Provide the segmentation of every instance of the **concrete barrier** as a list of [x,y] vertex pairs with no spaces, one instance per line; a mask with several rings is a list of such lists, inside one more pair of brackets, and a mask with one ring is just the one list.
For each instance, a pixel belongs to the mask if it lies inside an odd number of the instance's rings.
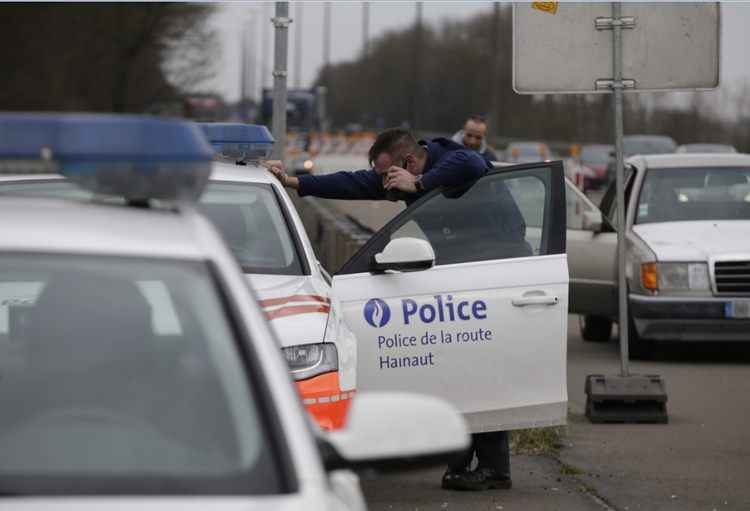
[[333,274],[341,268],[343,264],[363,246],[372,234],[371,230],[359,224],[352,219],[324,204],[324,201],[310,197],[301,198],[291,192],[290,196],[297,209],[319,261],[328,272]]

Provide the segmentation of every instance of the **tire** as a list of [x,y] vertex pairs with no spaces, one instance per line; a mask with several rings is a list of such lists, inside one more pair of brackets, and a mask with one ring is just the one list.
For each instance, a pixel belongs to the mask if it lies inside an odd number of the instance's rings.
[[606,342],[610,339],[612,328],[612,321],[608,318],[600,316],[587,315],[585,316],[579,316],[579,320],[581,335],[584,341],[595,342]]
[[629,350],[629,355],[630,359],[648,360],[653,357],[653,353],[654,343],[647,340],[639,336],[634,322],[632,316],[630,316],[628,324]]

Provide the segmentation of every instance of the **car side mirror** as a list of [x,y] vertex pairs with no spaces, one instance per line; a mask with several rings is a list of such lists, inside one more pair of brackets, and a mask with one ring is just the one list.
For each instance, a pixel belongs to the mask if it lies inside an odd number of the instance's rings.
[[351,404],[345,427],[339,430],[319,433],[319,445],[326,469],[330,471],[342,469],[390,471],[415,468],[447,463],[469,447],[468,430],[463,416],[450,403],[435,397],[411,393],[393,392],[363,392],[356,395]]
[[371,271],[384,271],[388,270],[403,271],[415,271],[428,269],[435,265],[435,255],[432,246],[425,240],[415,238],[405,237],[391,240],[386,246],[382,252],[374,255],[371,264]]
[[599,211],[593,210],[583,211],[582,226],[583,230],[595,232],[601,232],[603,224],[603,219],[602,215]]

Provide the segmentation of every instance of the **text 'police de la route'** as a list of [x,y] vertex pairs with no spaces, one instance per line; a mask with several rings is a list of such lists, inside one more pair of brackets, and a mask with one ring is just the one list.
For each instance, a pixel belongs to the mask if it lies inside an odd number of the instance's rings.
[[[424,324],[441,323],[452,323],[487,319],[487,304],[481,300],[470,301],[466,300],[454,302],[452,295],[436,295],[433,302],[419,305],[413,299],[401,299],[402,324],[406,326],[420,322]],[[389,336],[383,335],[378,336],[378,349],[382,351],[453,344],[458,346],[473,343],[492,340],[492,331],[484,328],[474,328],[466,329],[457,329],[433,331],[427,330],[420,336],[396,333]],[[436,366],[435,354],[431,351],[422,354],[405,356],[385,355],[379,356],[379,366],[381,370],[411,367]]]

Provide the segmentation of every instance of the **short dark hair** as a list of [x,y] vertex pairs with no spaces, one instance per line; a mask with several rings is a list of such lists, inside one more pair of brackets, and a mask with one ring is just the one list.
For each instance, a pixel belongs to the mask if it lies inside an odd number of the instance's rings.
[[487,124],[487,120],[486,120],[485,116],[478,114],[474,114],[476,115],[472,115],[467,118],[467,121],[473,121],[479,123]]
[[379,155],[384,152],[390,155],[395,156],[408,151],[415,151],[419,148],[419,144],[411,132],[402,128],[389,128],[379,133],[376,138],[368,153],[369,163],[371,167]]

